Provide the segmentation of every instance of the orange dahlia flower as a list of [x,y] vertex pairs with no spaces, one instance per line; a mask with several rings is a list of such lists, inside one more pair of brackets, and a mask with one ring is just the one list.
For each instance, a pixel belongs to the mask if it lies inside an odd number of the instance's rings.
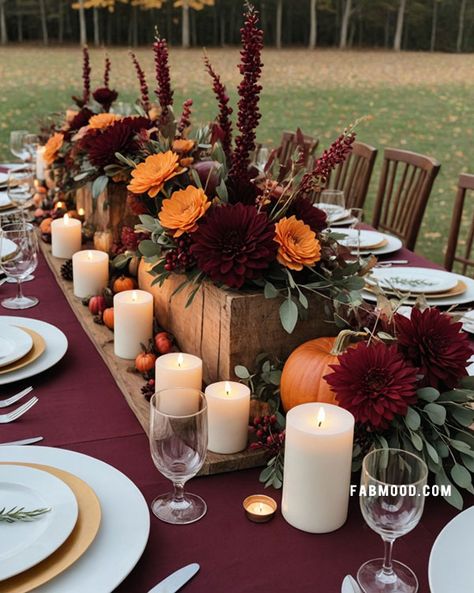
[[162,207],[159,214],[159,218],[160,222],[163,227],[172,231],[174,237],[178,237],[185,233],[194,232],[197,228],[197,222],[206,212],[211,205],[211,203],[202,189],[191,185],[182,190],[175,191],[171,196],[171,198],[163,200]]
[[192,140],[182,139],[177,139],[173,141],[172,146],[173,151],[177,152],[178,153],[189,153],[194,148],[195,144],[196,143]]
[[89,121],[89,129],[103,129],[109,126],[115,122],[121,119],[121,116],[116,114],[110,113],[101,113],[91,117]]
[[54,133],[48,140],[45,146],[43,157],[44,162],[48,165],[51,165],[55,161],[62,146],[64,141],[64,137],[62,133]]
[[279,245],[277,256],[279,263],[290,269],[298,271],[302,270],[304,265],[311,266],[320,260],[321,251],[320,244],[311,228],[302,221],[293,216],[286,218],[282,218],[275,226],[275,240]]
[[165,182],[184,172],[186,169],[181,167],[178,161],[179,159],[178,155],[171,151],[148,156],[145,161],[139,164],[131,173],[132,179],[127,188],[134,194],[141,194],[146,193],[153,198],[163,189]]

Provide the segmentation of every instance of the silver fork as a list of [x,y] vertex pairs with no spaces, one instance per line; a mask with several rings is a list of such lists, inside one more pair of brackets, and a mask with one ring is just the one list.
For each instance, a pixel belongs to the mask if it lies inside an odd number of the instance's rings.
[[29,393],[34,389],[31,385],[30,387],[29,387],[14,395],[2,401],[0,401],[0,408],[8,407],[9,406],[18,401]]
[[8,423],[13,421],[17,419],[25,413],[38,402],[38,397],[34,396],[27,402],[17,408],[13,411],[9,413],[0,415],[0,423]]

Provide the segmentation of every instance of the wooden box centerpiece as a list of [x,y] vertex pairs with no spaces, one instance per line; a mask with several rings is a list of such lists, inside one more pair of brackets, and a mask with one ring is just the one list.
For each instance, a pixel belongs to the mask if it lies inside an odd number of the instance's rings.
[[279,315],[280,299],[267,299],[262,292],[252,292],[224,290],[209,282],[204,283],[189,306],[185,307],[188,296],[186,289],[175,295],[172,294],[184,280],[184,276],[174,275],[167,279],[162,286],[152,286],[153,277],[149,272],[150,266],[143,259],[139,269],[139,287],[154,294],[156,317],[163,328],[174,335],[183,351],[199,356],[203,361],[203,379],[207,383],[234,378],[234,367],[240,364],[252,369],[257,355],[263,352],[269,352],[282,359],[303,342],[312,338],[338,334],[328,311],[328,301],[317,295],[308,296],[309,304],[308,319],[299,321],[292,333],[288,334],[282,326]]

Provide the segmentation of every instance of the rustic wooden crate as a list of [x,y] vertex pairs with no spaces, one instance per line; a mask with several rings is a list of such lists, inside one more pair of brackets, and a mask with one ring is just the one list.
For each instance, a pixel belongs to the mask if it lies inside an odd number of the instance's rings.
[[[66,298],[79,321],[110,370],[112,375],[123,394],[129,406],[137,418],[146,434],[149,430],[149,405],[141,392],[141,388],[144,384],[144,380],[138,373],[130,372],[131,362],[116,357],[114,353],[113,340],[113,334],[105,326],[96,324],[87,307],[83,306],[80,299],[74,296],[72,282],[65,281],[60,274],[60,268],[63,261],[53,257],[51,253],[51,246],[40,240],[41,248],[46,260]],[[205,463],[198,475],[208,475],[261,466],[265,464],[265,453],[260,450],[249,450],[229,455],[225,455],[208,452]]]
[[203,374],[205,383],[234,378],[234,366],[242,364],[252,369],[258,353],[267,352],[283,359],[302,343],[313,338],[338,334],[335,325],[329,322],[322,297],[315,295],[310,295],[308,319],[299,322],[292,334],[288,334],[281,325],[279,315],[280,299],[266,299],[262,293],[228,291],[217,287],[211,283],[205,283],[196,295],[192,304],[186,309],[188,294],[186,289],[173,296],[172,294],[185,278],[181,276],[172,277],[166,281],[162,287],[151,285],[153,277],[149,272],[150,266],[142,261],[139,270],[139,287],[154,294],[155,313],[161,325],[175,336],[182,351],[200,356],[203,360]]

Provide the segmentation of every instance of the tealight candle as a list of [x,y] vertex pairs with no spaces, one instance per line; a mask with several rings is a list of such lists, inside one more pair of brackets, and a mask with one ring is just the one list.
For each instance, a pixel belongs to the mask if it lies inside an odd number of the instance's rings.
[[51,228],[52,256],[60,258],[67,259],[71,258],[73,254],[81,250],[82,238],[82,226],[81,221],[70,217],[66,213],[63,218],[59,218],[52,221]]
[[[155,384],[157,392],[164,389],[168,390],[163,395],[161,402],[160,409],[166,413],[172,415],[183,415],[195,413],[199,408],[199,393],[202,387],[202,360],[198,357],[190,354],[182,353],[168,353],[157,358],[155,365]],[[175,391],[172,388],[180,388]]]
[[231,454],[244,450],[247,446],[248,440],[248,431],[250,408],[250,389],[245,385],[235,382],[224,381],[211,384],[205,390],[208,408],[208,450],[216,453]]
[[73,283],[74,295],[81,298],[100,294],[107,285],[109,277],[109,258],[108,254],[100,251],[92,250],[86,250],[75,253],[72,258],[73,262]]
[[299,529],[312,533],[324,533],[334,531],[343,525],[347,518],[349,498],[352,456],[354,421],[353,415],[345,409],[331,404],[319,403],[306,403],[293,408],[287,413],[286,426],[282,513],[287,522]]
[[259,523],[266,522],[273,518],[277,509],[277,502],[272,498],[265,495],[252,495],[243,500],[243,505],[247,518],[251,521]]
[[80,221],[84,222],[85,218],[85,212],[84,208],[79,208],[78,211],[78,216]]
[[129,290],[118,293],[114,297],[114,352],[118,357],[126,359],[135,359],[140,352],[143,344],[147,345],[153,334],[153,297],[150,293],[140,290]]

